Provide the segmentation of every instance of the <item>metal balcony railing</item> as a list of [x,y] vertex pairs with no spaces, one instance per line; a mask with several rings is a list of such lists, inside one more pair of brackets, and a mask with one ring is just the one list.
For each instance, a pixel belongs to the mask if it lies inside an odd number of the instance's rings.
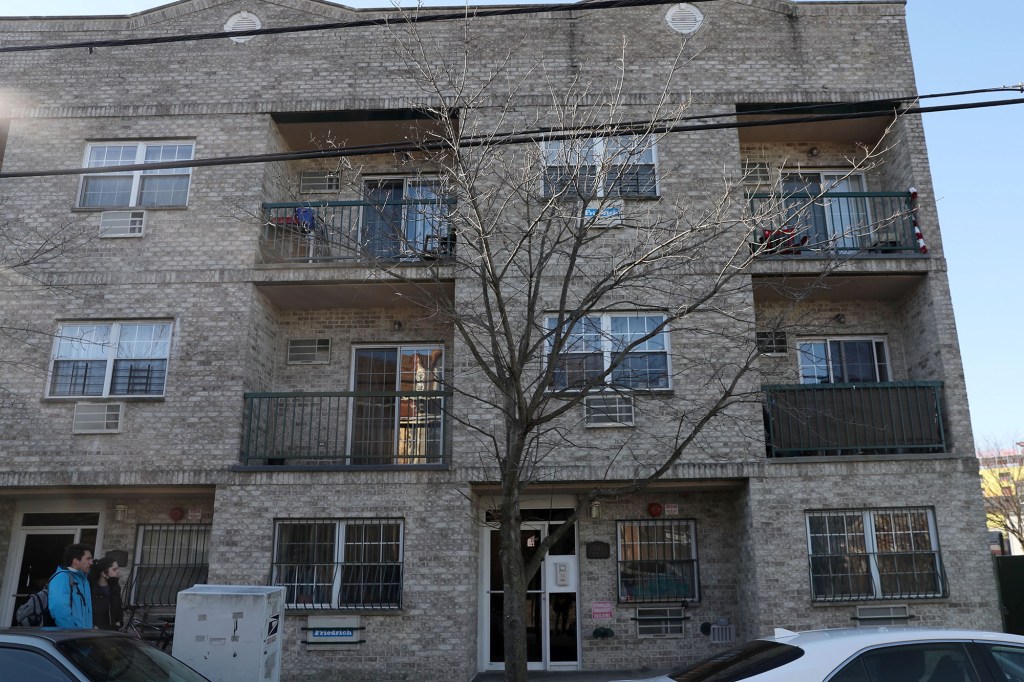
[[757,225],[753,247],[759,255],[769,256],[883,254],[919,252],[914,229],[911,194],[904,192],[830,192],[823,194],[803,192],[782,194],[754,194],[749,197],[751,214]]
[[262,262],[321,262],[378,260],[399,261],[419,261],[449,258],[454,255],[455,237],[448,218],[454,198],[437,198],[380,202],[358,201],[333,201],[263,204],[263,224],[260,241]]
[[942,382],[903,382],[897,383],[778,385],[764,387],[766,440],[769,457],[848,455],[863,454],[937,453],[947,451],[942,417]]
[[396,391],[366,392],[343,391],[306,393],[248,393],[244,395],[244,410],[240,461],[243,465],[394,466],[441,465],[445,462],[446,402],[452,393],[443,391],[400,392]]

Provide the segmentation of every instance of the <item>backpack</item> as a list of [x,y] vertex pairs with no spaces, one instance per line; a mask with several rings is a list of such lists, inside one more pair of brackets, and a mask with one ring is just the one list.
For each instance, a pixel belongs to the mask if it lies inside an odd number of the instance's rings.
[[[46,587],[29,596],[28,600],[16,610],[15,619],[18,626],[31,627],[51,627],[57,624],[51,615],[48,606],[48,582]],[[69,587],[73,596],[73,586],[69,575]],[[72,600],[69,599],[69,607]]]

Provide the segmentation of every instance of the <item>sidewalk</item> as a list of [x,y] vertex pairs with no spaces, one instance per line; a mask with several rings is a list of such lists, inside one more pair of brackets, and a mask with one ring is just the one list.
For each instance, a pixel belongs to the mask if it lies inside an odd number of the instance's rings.
[[[644,680],[666,674],[670,670],[649,670],[645,671],[582,671],[562,672],[532,671],[528,672],[527,679],[531,682],[547,681],[552,682],[611,682],[621,680]],[[502,682],[504,673],[499,671],[477,673],[472,682]]]

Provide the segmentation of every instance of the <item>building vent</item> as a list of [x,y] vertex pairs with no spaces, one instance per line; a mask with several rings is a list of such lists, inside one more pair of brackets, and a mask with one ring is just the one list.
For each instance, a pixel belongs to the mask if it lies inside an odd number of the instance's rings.
[[118,433],[121,429],[121,420],[124,403],[77,403],[75,407],[73,422],[73,433],[80,434]]
[[[256,15],[248,12],[240,12],[231,16],[224,25],[224,31],[229,32],[255,30],[262,28],[262,23]],[[250,40],[255,36],[240,36],[230,38],[233,42],[242,43]]]
[[693,5],[686,3],[680,3],[669,10],[666,15],[666,21],[668,25],[672,30],[681,34],[687,35],[695,33],[703,24],[704,20],[704,16],[700,10]]
[[315,170],[308,170],[302,172],[300,176],[300,193],[315,193],[336,192],[340,190],[340,179],[337,171]]
[[859,626],[894,626],[907,625],[912,617],[909,613],[909,607],[905,605],[888,605],[884,606],[858,606],[854,619]]
[[687,619],[684,609],[680,607],[668,607],[666,608],[638,608],[636,613],[637,631],[638,637],[679,637],[684,635],[684,624]]
[[585,417],[585,426],[590,427],[617,427],[634,425],[634,406],[632,397],[615,395],[592,395],[584,399]]
[[145,218],[145,211],[107,211],[100,214],[100,227],[99,236],[104,238],[123,237],[143,237]]
[[763,188],[763,191],[769,191],[771,184],[771,170],[767,162],[745,159],[743,162],[743,182],[746,187],[751,188]]
[[330,364],[330,338],[321,338],[319,339],[289,339],[287,364]]
[[728,623],[723,624],[712,624],[710,631],[710,639],[712,644],[732,644],[735,640],[735,625]]

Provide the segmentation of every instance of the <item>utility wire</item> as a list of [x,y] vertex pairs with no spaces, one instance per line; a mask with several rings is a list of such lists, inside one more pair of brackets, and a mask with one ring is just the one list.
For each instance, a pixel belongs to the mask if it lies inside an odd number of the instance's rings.
[[965,110],[1024,104],[1024,98],[924,107],[910,107],[897,112],[891,109],[769,119],[756,121],[736,121],[720,123],[690,124],[653,123],[649,121],[623,122],[578,128],[492,134],[462,138],[456,141],[440,140],[425,142],[410,142],[298,151],[142,164],[33,171],[0,172],[0,179],[57,176],[236,165],[299,160],[363,156],[376,154],[439,150],[532,143],[580,138],[605,137],[629,134],[657,134],[772,126],[825,121],[853,120],[857,119]]
[[[86,48],[91,51],[95,48],[160,44],[265,35],[275,35],[354,28],[411,25],[470,19],[550,13],[653,6],[675,3],[679,0],[594,0],[590,1],[485,10],[468,7],[463,11],[424,15],[403,13],[373,19],[234,31],[226,31],[154,37],[60,43],[41,45],[20,45],[0,47],[0,53],[44,51]],[[693,2],[712,2],[717,0],[689,0]]]

